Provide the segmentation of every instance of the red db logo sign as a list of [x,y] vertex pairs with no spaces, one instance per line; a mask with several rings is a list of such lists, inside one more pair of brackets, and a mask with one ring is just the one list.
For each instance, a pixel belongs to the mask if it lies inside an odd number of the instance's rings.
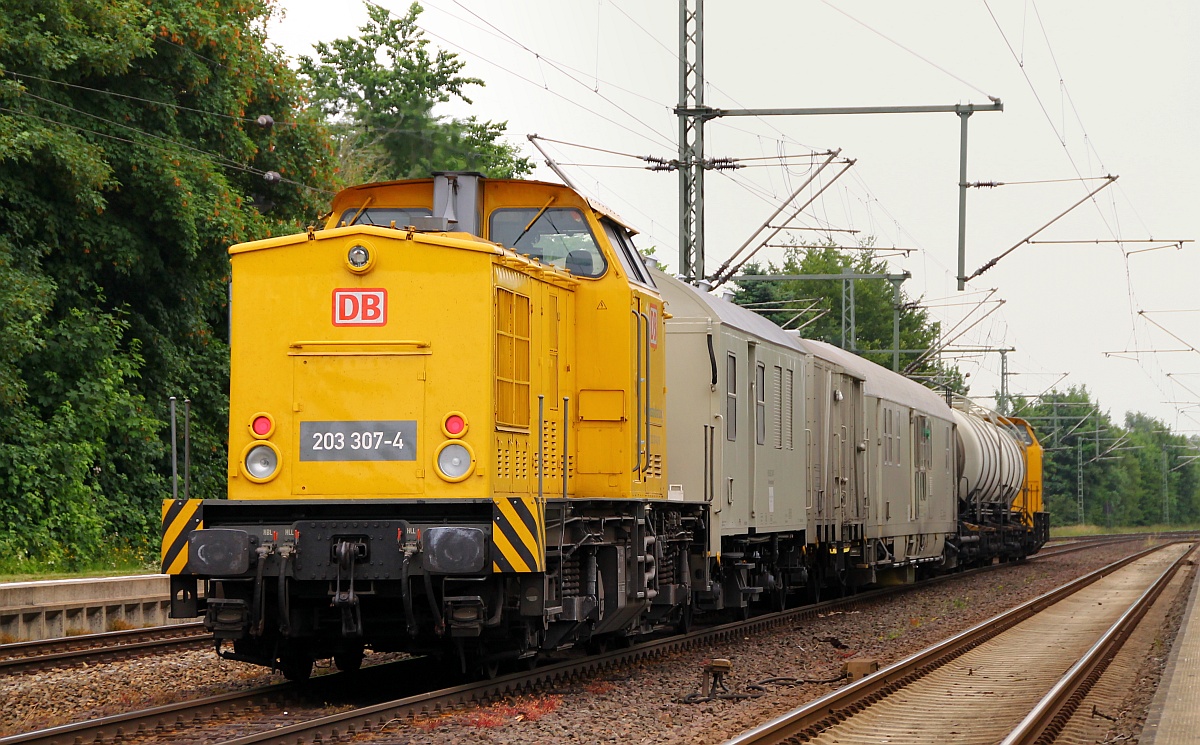
[[333,326],[384,326],[387,322],[387,289],[338,289],[333,291]]

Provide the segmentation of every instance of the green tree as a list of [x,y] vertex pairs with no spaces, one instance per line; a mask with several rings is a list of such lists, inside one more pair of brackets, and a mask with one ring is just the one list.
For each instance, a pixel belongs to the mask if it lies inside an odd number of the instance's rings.
[[316,44],[316,58],[300,57],[300,71],[306,78],[311,102],[330,122],[338,144],[342,178],[348,183],[429,176],[433,171],[474,170],[501,179],[531,173],[533,163],[520,155],[516,147],[502,140],[507,123],[478,120],[475,116],[460,120],[434,114],[435,105],[457,98],[469,104],[468,87],[484,85],[481,79],[461,75],[465,63],[453,53],[443,50],[431,51],[417,20],[422,8],[414,2],[404,15],[395,15],[384,7],[367,2],[369,21],[361,27],[359,36]]
[[1164,423],[1141,413],[1127,412],[1123,426],[1113,421],[1082,385],[1063,391],[1055,390],[1036,399],[1014,398],[1014,414],[1031,421],[1046,452],[1044,462],[1044,499],[1054,524],[1074,524],[1080,521],[1079,494],[1082,487],[1084,523],[1111,526],[1159,525],[1164,519],[1164,485],[1169,520],[1173,525],[1194,522],[1200,515],[1200,464],[1189,458],[1200,446],[1179,434],[1172,434]]
[[[333,152],[317,117],[303,111],[299,82],[264,36],[271,0],[236,0],[223,4],[162,0],[0,0],[0,225],[0,465],[0,552],[11,562],[26,557],[69,566],[101,558],[117,544],[152,545],[157,533],[158,499],[168,495],[167,395],[192,398],[193,496],[218,497],[224,494],[227,393],[228,245],[297,229],[328,200],[316,187],[332,182]],[[254,123],[260,114],[278,123],[267,128]]]
[[[734,302],[756,311],[784,328],[802,328],[802,336],[846,347],[872,361],[889,368],[892,364],[893,330],[895,301],[893,286],[888,280],[793,280],[741,282],[734,294]],[[869,250],[849,252],[827,245],[788,248],[780,265],[747,263],[738,274],[840,274],[844,271],[862,274],[890,274],[886,263]],[[900,349],[929,349],[940,335],[940,324],[930,319],[927,312],[902,293],[900,311]],[[938,380],[956,390],[961,390],[962,382],[956,371],[942,368],[932,361],[923,364],[912,374]],[[849,302],[847,298],[847,320],[844,334],[842,313],[843,285],[853,284],[855,325],[849,328]],[[901,366],[907,365],[917,355],[901,353]],[[801,310],[813,305],[813,312],[801,314]]]

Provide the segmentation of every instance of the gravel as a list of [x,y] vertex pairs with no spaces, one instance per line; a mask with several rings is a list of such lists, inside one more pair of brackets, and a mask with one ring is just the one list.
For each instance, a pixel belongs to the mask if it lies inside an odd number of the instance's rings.
[[[765,684],[766,693],[754,698],[718,699],[690,705],[683,699],[701,691],[703,665],[712,658],[728,658],[734,665],[727,682],[735,694],[750,693],[748,686],[772,677],[822,682],[839,676],[847,658],[872,657],[884,666],[1129,553],[1129,544],[1072,553],[927,587],[850,612],[833,612],[820,618],[697,651],[686,652],[592,678],[576,687],[506,700],[490,706],[390,724],[384,736],[360,736],[355,742],[458,743],[465,741],[484,743],[718,743],[832,690],[838,683],[784,681]],[[166,657],[152,657],[0,678],[0,736],[163,704],[264,685],[282,679],[259,667],[217,659],[211,650],[193,650]]]

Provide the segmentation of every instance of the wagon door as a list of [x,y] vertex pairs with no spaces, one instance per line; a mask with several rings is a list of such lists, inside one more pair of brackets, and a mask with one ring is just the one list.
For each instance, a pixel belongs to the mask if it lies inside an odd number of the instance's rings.
[[807,411],[805,436],[808,459],[808,476],[807,505],[814,530],[813,539],[823,541],[827,539],[828,510],[827,495],[830,429],[831,371],[826,363],[815,359],[809,370],[810,379],[808,387],[813,404]]

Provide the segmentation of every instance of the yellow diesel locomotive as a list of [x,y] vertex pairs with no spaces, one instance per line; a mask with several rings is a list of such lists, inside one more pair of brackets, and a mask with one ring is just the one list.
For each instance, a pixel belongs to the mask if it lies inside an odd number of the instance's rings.
[[[468,174],[440,174],[430,179],[350,188],[338,194],[324,229],[232,247],[231,371],[228,499],[164,504],[163,570],[173,575],[176,611],[181,616],[204,614],[217,639],[232,642],[228,657],[280,667],[291,678],[305,678],[314,657],[333,657],[341,669],[357,667],[364,649],[456,648],[466,663],[492,669],[497,662],[638,624],[648,603],[677,614],[686,596],[675,578],[700,527],[698,508],[649,509],[664,500],[664,308],[624,224],[563,185],[491,180]],[[197,599],[196,578],[208,581],[207,595]]]

